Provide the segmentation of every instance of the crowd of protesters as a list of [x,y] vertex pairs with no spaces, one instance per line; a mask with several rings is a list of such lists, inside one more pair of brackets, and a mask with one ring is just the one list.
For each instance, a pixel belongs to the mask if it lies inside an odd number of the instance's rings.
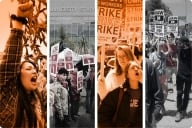
[[[146,36],[146,45],[145,43],[146,58],[149,58],[152,62],[157,71],[158,80],[164,95],[163,101],[165,102],[167,96],[175,90],[174,88],[176,88],[176,102],[177,111],[175,119],[175,122],[179,122],[184,118],[187,116],[187,112],[186,112],[189,100],[189,95],[191,88],[191,82],[192,76],[191,78],[192,68],[191,70],[192,64],[192,46],[190,40],[185,35],[177,36],[176,36],[172,33],[168,33],[164,38],[156,37],[152,34],[147,33]],[[162,103],[162,115],[166,114],[166,108]]]
[[[97,82],[98,88],[98,126],[102,128],[103,127],[142,127],[142,100],[142,60],[142,43],[136,43],[132,44],[132,42],[125,42],[127,43],[119,44],[114,51],[114,57],[105,57],[104,67],[101,66],[99,67],[98,72],[98,84]],[[104,69],[104,73],[102,77],[101,71],[103,67]],[[100,58],[104,56],[100,56]]]
[[[79,90],[77,87],[77,76],[78,68],[76,65],[73,70],[69,71],[68,71],[64,68],[60,68],[57,73],[56,76],[51,76],[50,79],[50,105],[49,103],[50,109],[50,127],[74,127],[72,126],[79,127],[94,127],[94,98],[95,92],[94,94],[95,82],[95,69],[94,71],[95,66],[91,64],[88,68],[88,70],[84,71],[83,82],[83,86],[84,87]],[[79,111],[80,105],[81,107],[80,103],[82,102],[82,98],[81,93],[83,92],[83,88],[85,92],[86,90],[86,100],[87,101],[83,102],[83,106],[85,109],[85,113]]]

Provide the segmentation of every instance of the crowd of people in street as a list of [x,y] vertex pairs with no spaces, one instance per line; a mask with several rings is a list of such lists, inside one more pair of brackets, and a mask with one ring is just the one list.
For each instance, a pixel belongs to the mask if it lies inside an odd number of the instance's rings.
[[[143,44],[138,45],[134,45],[131,49],[130,45],[126,44],[118,45],[115,51],[115,55],[113,61],[114,62],[106,62],[106,64],[110,64],[105,66],[105,70],[108,69],[107,73],[103,76],[99,75],[98,78],[98,84],[97,82],[98,88],[98,126],[101,127],[142,127],[142,71],[142,48],[138,46],[142,45]],[[111,67],[107,69],[107,66]],[[111,61],[111,59],[108,60]]]
[[[70,71],[68,71],[64,68],[60,68],[57,73],[56,76],[51,76],[50,83],[50,105],[49,103],[50,109],[50,127],[56,128],[59,127],[74,127],[72,126],[79,127],[94,127],[94,118],[95,114],[94,109],[95,105],[94,101],[95,93],[94,94],[95,86],[95,69],[94,71],[95,66],[94,65],[90,65],[88,69],[84,74],[83,81],[83,86],[84,87],[79,90],[77,87],[77,75],[78,67],[75,66],[74,70]],[[86,99],[83,103],[83,107],[85,110],[85,112],[80,112],[79,109],[81,105],[80,104],[80,103],[84,97]],[[85,91],[86,97],[81,96],[81,92]]]
[[[191,41],[184,35],[179,36],[181,37],[175,37],[174,33],[170,33],[164,38],[155,37],[153,34],[147,34],[148,39],[145,45],[146,45],[146,58],[147,58],[152,62],[155,69],[156,69],[157,75],[157,80],[160,88],[158,89],[162,90],[162,94],[158,95],[158,99],[161,99],[159,103],[160,109],[158,109],[158,114],[159,112],[162,116],[166,114],[166,108],[164,105],[165,102],[169,93],[173,93],[174,90],[176,90],[176,103],[177,111],[175,119],[175,122],[179,122],[187,116],[187,108],[189,101],[189,94],[191,90],[191,82],[192,76],[191,78],[192,68],[191,70],[192,64],[192,48]],[[151,122],[151,126],[155,126],[156,125]],[[148,100],[148,98],[145,99]]]

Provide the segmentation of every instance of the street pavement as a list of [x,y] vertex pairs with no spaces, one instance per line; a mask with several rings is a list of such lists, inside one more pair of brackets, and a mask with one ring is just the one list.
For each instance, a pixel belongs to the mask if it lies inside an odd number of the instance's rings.
[[[78,128],[78,126],[79,124],[77,123],[80,123],[82,127],[82,123],[83,124],[83,128],[94,128],[94,124],[92,124],[93,119],[91,119],[91,117],[90,113],[88,113],[90,114],[86,113],[86,90],[87,89],[83,88],[80,94],[81,95],[80,99],[79,110],[78,115],[80,115],[76,117],[76,120],[71,120],[68,122],[68,126],[65,126],[65,128]],[[85,122],[88,121],[90,122]],[[88,125],[90,126],[85,126]],[[84,122],[81,122],[82,121]]]
[[[84,107],[86,107],[85,103],[86,97],[82,96],[81,97],[79,111],[79,113],[77,114],[82,115],[86,113],[86,108]],[[69,126],[65,128],[73,128],[78,127],[78,117],[76,117],[77,120],[76,121],[72,120],[69,122],[68,121]]]
[[[79,112],[77,113],[80,115],[82,115],[86,113],[86,92],[85,88],[83,88],[81,93],[79,94],[81,95],[80,100]],[[77,120],[76,121],[72,120],[69,122],[68,121],[69,127],[65,127],[68,128],[73,128],[78,127],[78,116],[77,118],[76,116]]]
[[175,122],[176,110],[177,110],[176,107],[176,88],[174,85],[173,90],[174,91],[169,93],[166,101],[165,102],[165,106],[166,112],[162,119],[157,123],[157,128],[192,128],[192,92],[190,93],[190,97],[189,104],[187,110],[187,117],[186,117],[182,120],[179,122]]
[[64,121],[63,127],[62,127],[58,127],[54,126],[55,121],[54,123],[53,121],[50,127],[51,128],[63,128],[64,127],[65,128],[77,128],[78,126],[79,121],[78,121],[80,117],[86,114],[86,92],[85,88],[83,88],[81,93],[80,94],[80,99],[79,108],[78,115],[80,116],[76,116],[74,121],[73,119],[72,121],[71,117],[69,117],[69,121],[65,122]]

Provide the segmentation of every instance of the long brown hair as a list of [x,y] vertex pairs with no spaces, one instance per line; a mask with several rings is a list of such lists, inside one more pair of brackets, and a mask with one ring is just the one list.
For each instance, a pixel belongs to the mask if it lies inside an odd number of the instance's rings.
[[115,53],[115,55],[116,59],[115,57],[116,71],[117,75],[121,75],[123,71],[122,72],[122,68],[121,68],[119,63],[117,59],[117,52],[121,50],[124,52],[129,61],[133,61],[134,60],[134,56],[132,51],[130,47],[127,45],[120,45],[116,48]]

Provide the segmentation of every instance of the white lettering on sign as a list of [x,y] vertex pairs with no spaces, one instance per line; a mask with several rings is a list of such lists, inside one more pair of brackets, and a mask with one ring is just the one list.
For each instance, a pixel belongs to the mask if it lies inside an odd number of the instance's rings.
[[127,0],[127,4],[142,4],[142,0]]
[[123,0],[98,0],[98,6],[101,6],[111,8],[119,8],[119,9],[123,8]]
[[122,0],[98,0],[98,2],[117,2],[122,3],[124,1]]
[[106,0],[109,2],[117,2],[122,3],[124,1],[122,0]]
[[103,2],[99,3],[99,5],[108,7],[121,8],[123,7],[123,4],[121,3],[112,3],[106,2]]
[[156,9],[155,11],[154,9],[155,20],[155,24],[160,24],[158,25],[163,24],[164,24],[164,10],[160,9]]
[[168,18],[168,22],[169,26],[178,26],[178,16],[169,16]]

